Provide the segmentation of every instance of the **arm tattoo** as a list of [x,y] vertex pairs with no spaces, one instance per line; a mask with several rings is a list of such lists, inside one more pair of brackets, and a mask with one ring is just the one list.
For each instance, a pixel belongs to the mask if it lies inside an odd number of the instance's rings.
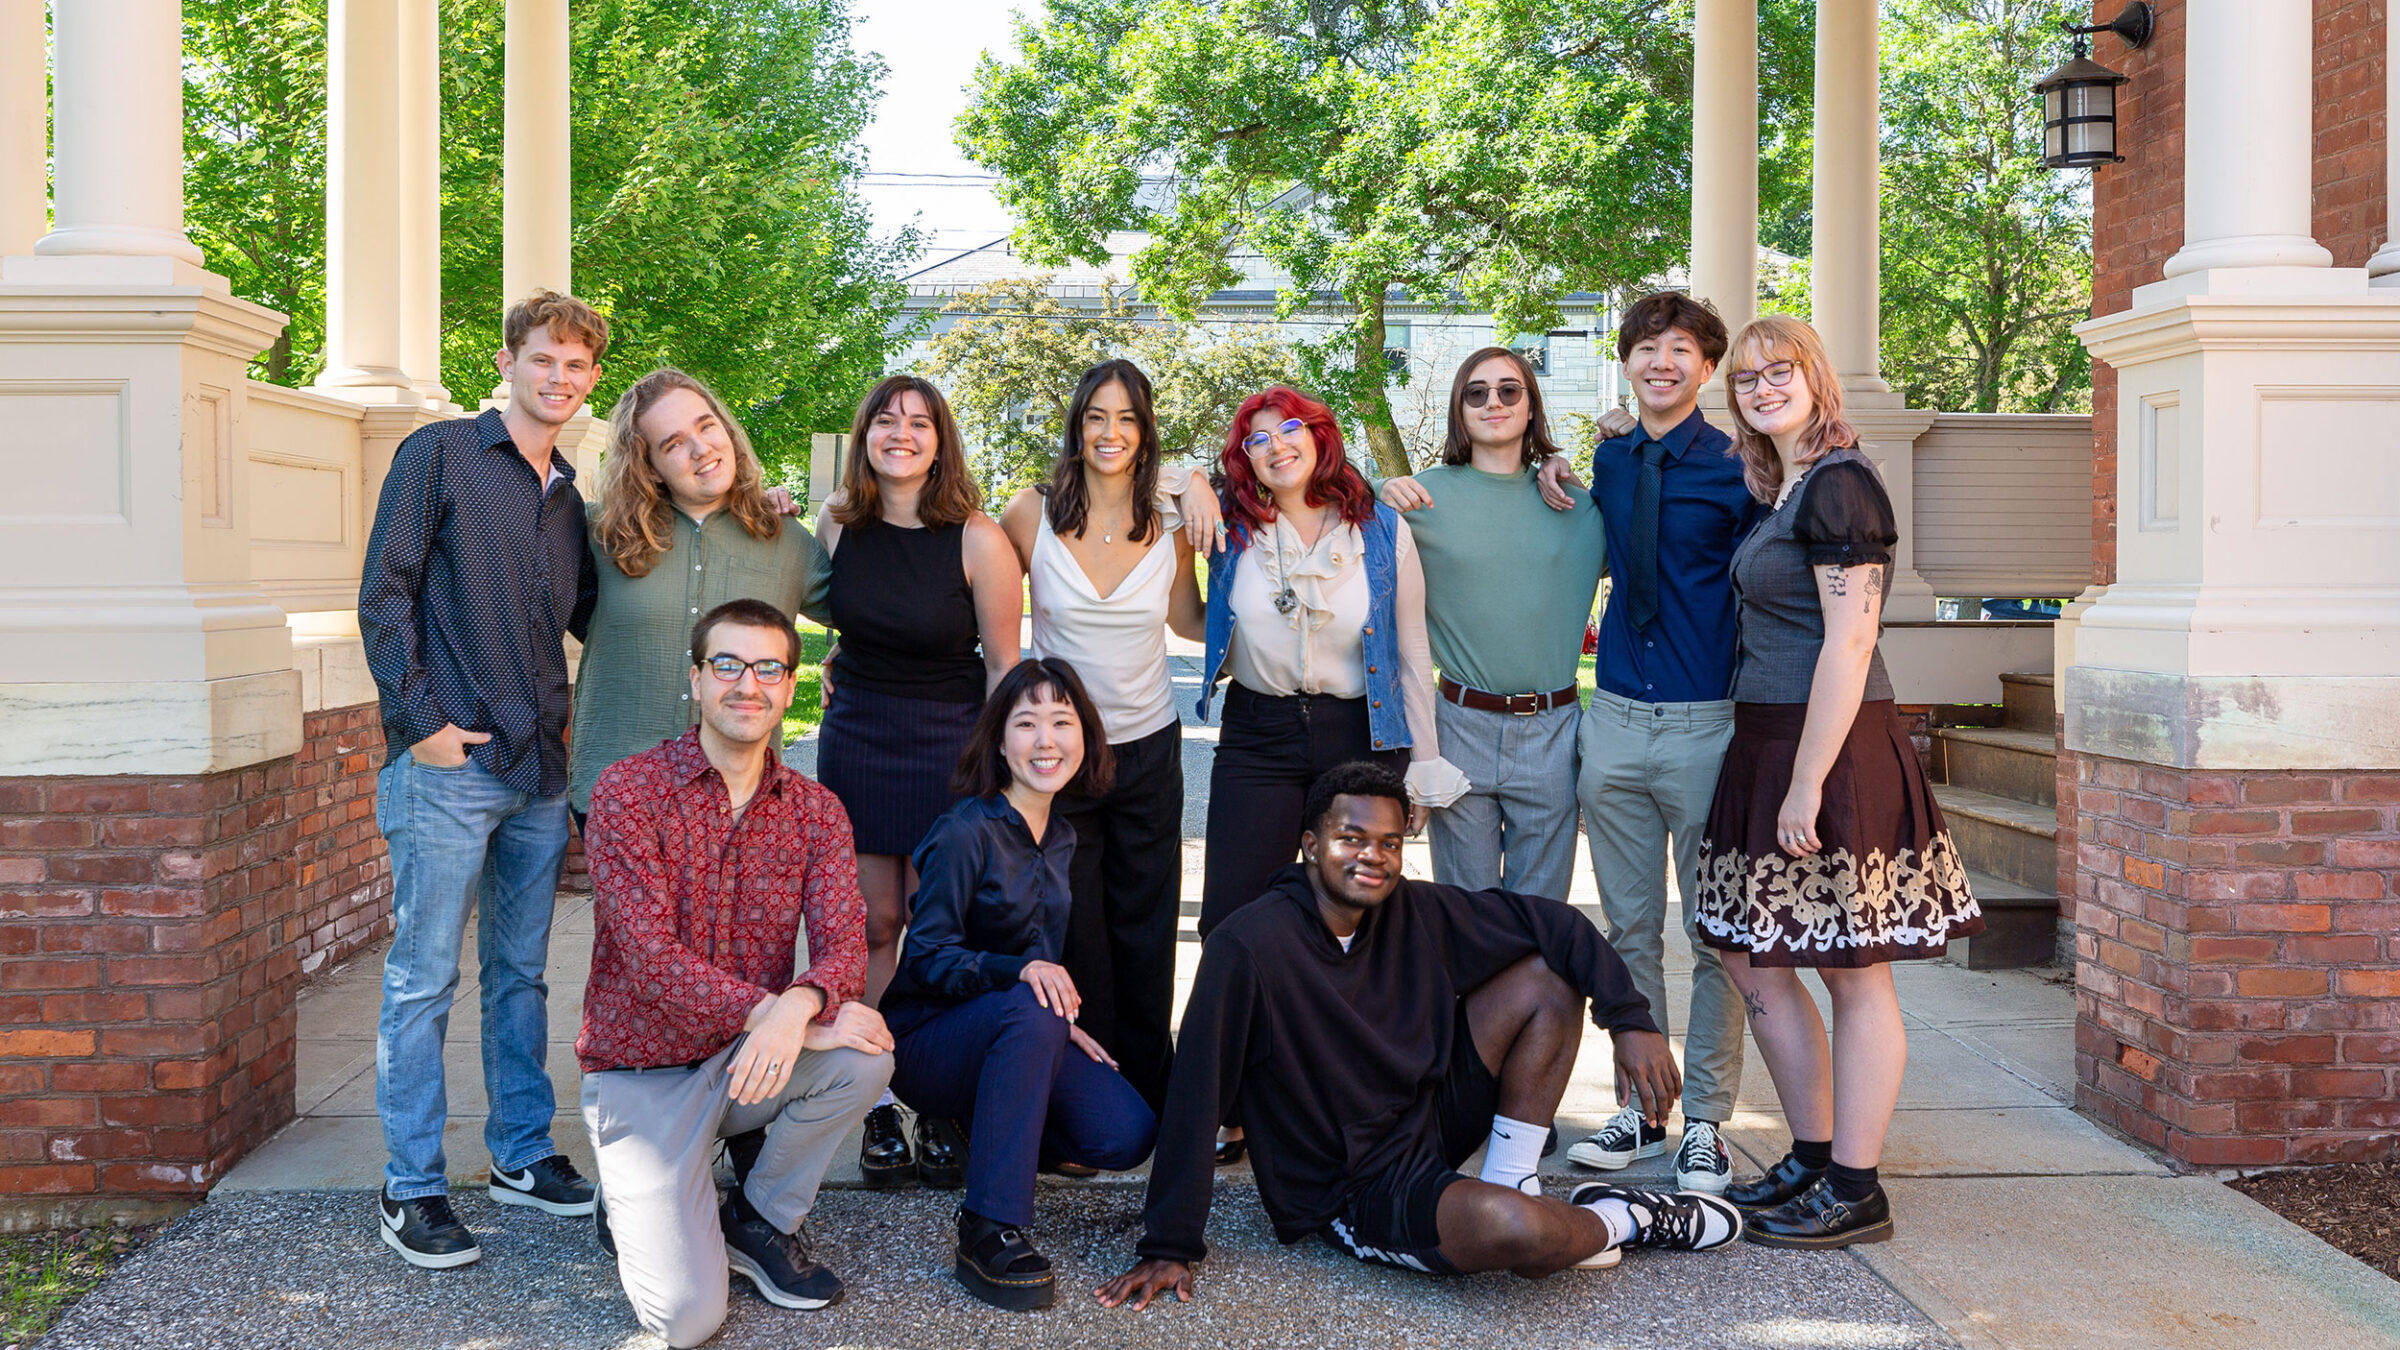
[[1847,580],[1845,571],[1838,567],[1825,567],[1827,591],[1833,596],[1839,597],[1847,594]]
[[1873,614],[1883,589],[1883,569],[1881,565],[1871,565],[1866,568],[1865,595],[1862,607],[1864,613]]
[[1748,991],[1743,991],[1742,996],[1749,1016],[1753,1019],[1763,1019],[1767,1012],[1763,999],[1756,993]]

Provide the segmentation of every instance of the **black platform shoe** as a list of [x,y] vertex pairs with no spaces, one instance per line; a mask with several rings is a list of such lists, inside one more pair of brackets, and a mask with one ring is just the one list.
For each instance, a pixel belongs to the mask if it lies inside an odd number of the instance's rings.
[[1024,1230],[1003,1225],[961,1207],[958,1222],[958,1242],[955,1273],[962,1285],[978,1299],[1005,1310],[1022,1311],[1051,1307],[1055,1298],[1055,1276],[1049,1261],[1034,1248]]
[[904,1187],[918,1177],[918,1164],[911,1152],[898,1107],[887,1104],[870,1110],[864,1118],[860,1162],[862,1180],[867,1187],[877,1189]]
[[1817,1183],[1824,1175],[1824,1169],[1808,1167],[1788,1153],[1760,1178],[1728,1185],[1722,1197],[1744,1211],[1769,1209],[1782,1205]]
[[917,1119],[916,1136],[917,1174],[922,1185],[932,1188],[956,1190],[963,1186],[969,1151],[967,1142],[958,1122],[952,1119],[920,1114]]
[[1894,1231],[1886,1195],[1880,1187],[1862,1201],[1844,1202],[1834,1196],[1828,1183],[1820,1180],[1791,1200],[1779,1206],[1748,1215],[1743,1237],[1752,1242],[1776,1248],[1824,1249],[1889,1240]]

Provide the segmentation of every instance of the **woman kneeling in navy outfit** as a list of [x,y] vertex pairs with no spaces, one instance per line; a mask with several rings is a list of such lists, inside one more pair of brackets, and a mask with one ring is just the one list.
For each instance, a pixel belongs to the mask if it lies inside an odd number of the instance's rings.
[[913,857],[920,880],[898,971],[882,1008],[897,1045],[893,1090],[920,1115],[971,1118],[965,1201],[959,1216],[956,1275],[972,1294],[1001,1308],[1050,1307],[1055,1293],[1051,1264],[1030,1243],[1037,1169],[1064,1162],[1113,1171],[1134,1167],[1152,1151],[1156,1117],[1101,1045],[1074,1025],[1081,998],[1061,964],[1071,904],[1069,866],[1075,844],[1073,827],[1052,812],[1059,792],[1105,793],[1113,765],[1099,716],[1071,665],[1053,658],[1023,661],[1004,676],[982,708],[951,786],[965,798],[936,822]]

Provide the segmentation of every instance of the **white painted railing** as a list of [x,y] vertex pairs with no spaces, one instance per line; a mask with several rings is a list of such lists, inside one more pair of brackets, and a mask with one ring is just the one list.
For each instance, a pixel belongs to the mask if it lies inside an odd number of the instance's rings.
[[2089,584],[2092,550],[2092,423],[2089,415],[1941,414],[1916,441],[1913,454],[1914,566],[1939,595],[1975,597],[2073,597]]
[[354,608],[369,519],[362,469],[362,428],[368,412],[362,405],[319,394],[251,381],[247,390],[246,449],[251,479],[251,574],[268,597],[291,613]]

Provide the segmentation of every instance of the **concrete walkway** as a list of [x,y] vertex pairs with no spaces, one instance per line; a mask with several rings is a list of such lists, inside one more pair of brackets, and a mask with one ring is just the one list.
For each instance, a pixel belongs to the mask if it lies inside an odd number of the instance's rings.
[[[2055,972],[1976,973],[1937,961],[1896,968],[1909,1038],[1910,1066],[1883,1166],[1899,1229],[1893,1242],[1836,1253],[1637,1254],[1618,1269],[1530,1283],[1502,1275],[1444,1283],[1364,1267],[1309,1244],[1285,1250],[1272,1242],[1243,1168],[1223,1178],[1197,1304],[1139,1317],[1101,1312],[1079,1293],[1127,1262],[1139,1225],[1140,1177],[1045,1185],[1040,1235],[1063,1274],[1061,1309],[1040,1317],[998,1315],[959,1294],[947,1274],[952,1195],[832,1191],[811,1223],[824,1255],[852,1281],[852,1298],[827,1314],[785,1315],[740,1292],[722,1344],[1031,1345],[1353,1345],[1374,1342],[1633,1346],[2400,1347],[2400,1287],[2209,1177],[2180,1176],[2071,1111],[2073,987]],[[371,1206],[383,1155],[372,1090],[379,954],[317,977],[299,1003],[298,1120],[229,1175],[208,1202],[103,1285],[44,1343],[51,1346],[280,1345],[644,1346],[587,1226],[483,1202],[482,1093],[471,951],[449,1032],[450,1175],[488,1256],[463,1272],[426,1273],[402,1267],[373,1238]],[[589,897],[562,897],[549,972],[559,1144],[589,1172],[572,1055],[592,937]],[[1753,1048],[1729,1137],[1741,1171],[1773,1163],[1789,1143],[1773,1088]],[[1606,1036],[1591,1031],[1558,1123],[1570,1138],[1596,1127],[1615,1108]],[[1198,899],[1199,845],[1214,728],[1187,725],[1186,913]],[[1670,1003],[1688,1001],[1689,959],[1671,956]],[[1198,674],[1179,656],[1179,698],[1188,713]],[[854,1147],[828,1184],[855,1185]],[[1575,902],[1593,907],[1588,870],[1579,866]],[[1664,1159],[1638,1165],[1631,1176],[1665,1178]],[[1181,971],[1188,983],[1199,947],[1185,943]],[[1554,1157],[1555,1191],[1577,1172]],[[814,746],[800,743],[790,757],[809,768]]]

